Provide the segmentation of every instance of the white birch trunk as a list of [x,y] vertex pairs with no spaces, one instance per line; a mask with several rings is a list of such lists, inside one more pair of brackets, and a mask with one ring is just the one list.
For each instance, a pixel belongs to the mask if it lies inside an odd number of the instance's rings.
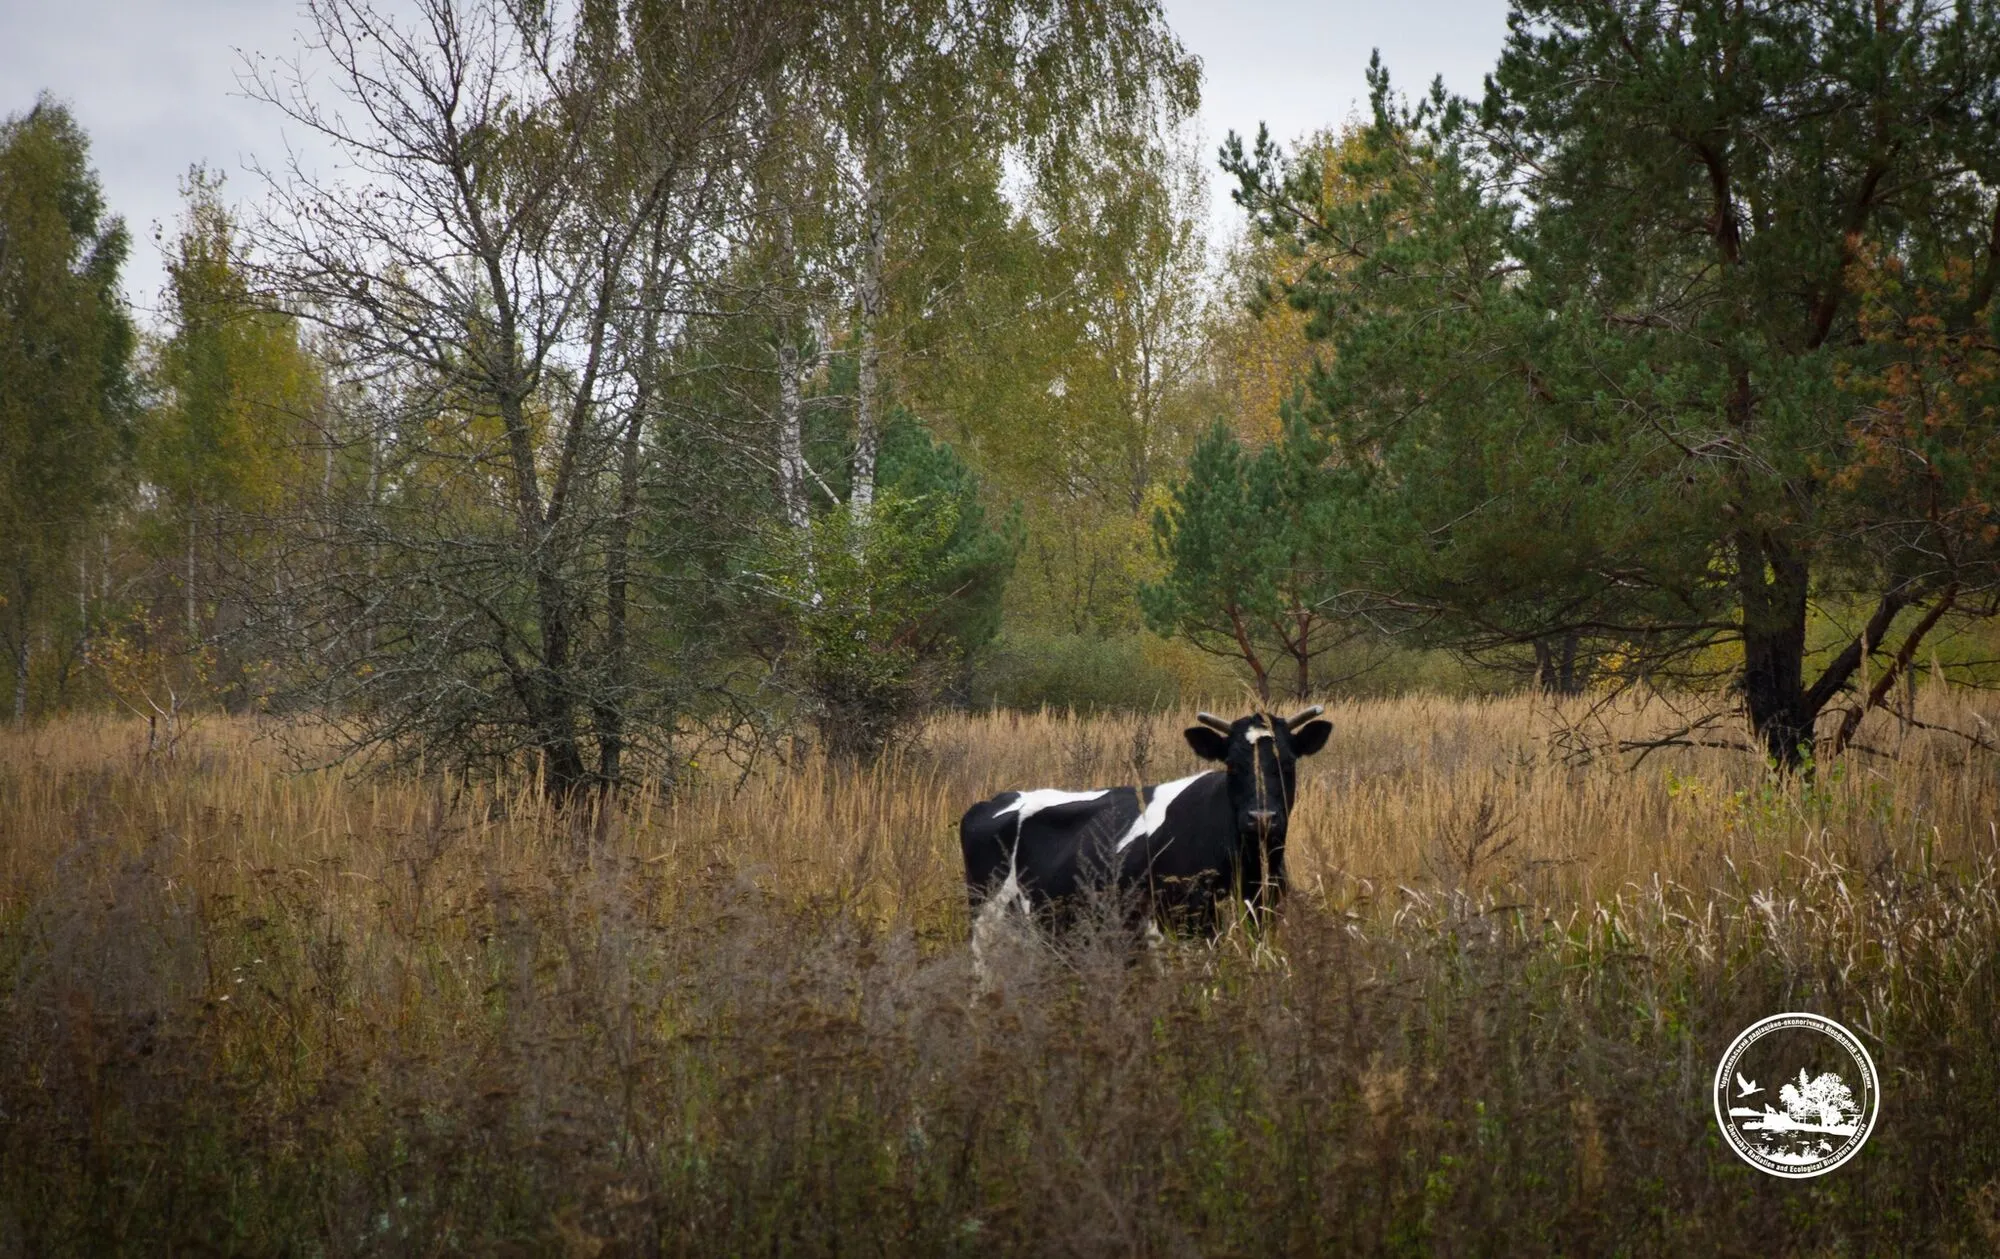
[[809,525],[803,436],[800,353],[788,328],[782,335],[778,351],[780,396],[779,417],[779,465],[781,498],[787,522],[792,529],[803,532]]
[[859,278],[860,338],[855,442],[850,510],[857,525],[866,527],[875,495],[876,466],[879,444],[879,358],[878,323],[882,307],[882,284],[886,245],[886,236],[879,171],[870,170],[866,194],[864,246]]
[[[793,321],[788,310],[781,320],[778,350],[779,390],[779,469],[782,504],[788,525],[796,531],[803,532],[810,526],[803,439],[802,366]],[[796,277],[797,272],[791,219],[787,211],[781,225],[781,245],[785,270],[788,276]]]

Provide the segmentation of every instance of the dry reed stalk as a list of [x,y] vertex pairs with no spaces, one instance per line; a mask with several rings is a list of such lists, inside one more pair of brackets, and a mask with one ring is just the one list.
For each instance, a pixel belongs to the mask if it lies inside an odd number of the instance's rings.
[[[1107,786],[1141,759],[1155,781],[1196,768],[1179,735],[1192,713],[1087,720],[1053,713],[946,716],[883,765],[848,773],[813,759],[626,797],[602,829],[557,818],[529,784],[290,771],[253,721],[208,721],[170,758],[145,756],[142,728],[89,718],[0,733],[0,1252],[254,1248],[369,1253],[610,1242],[635,1253],[797,1248],[799,1221],[894,1252],[1478,1249],[1497,1244],[1680,1253],[1755,1235],[1764,1219],[1677,1110],[1714,1037],[1778,1000],[1835,1007],[1891,1052],[1900,1109],[1923,1126],[1894,1132],[1826,1237],[1887,1251],[1982,1235],[2000,1158],[1957,1094],[2000,1084],[1988,1019],[2000,1006],[2000,774],[1943,735],[1914,734],[1894,761],[1858,757],[1788,781],[1716,748],[1573,765],[1549,739],[1564,715],[1540,701],[1415,699],[1330,705],[1334,740],[1303,767],[1292,831],[1296,898],[1278,935],[1185,943],[1162,973],[1127,965],[1114,948],[1022,955],[1000,989],[975,998],[967,981],[956,819],[966,804],[1009,786]],[[1971,724],[1978,699],[1930,691],[1925,719]],[[1602,718],[1613,737],[1658,730],[1664,714],[1641,705]],[[1666,1212],[1644,1186],[1667,1185],[1683,1206]]]

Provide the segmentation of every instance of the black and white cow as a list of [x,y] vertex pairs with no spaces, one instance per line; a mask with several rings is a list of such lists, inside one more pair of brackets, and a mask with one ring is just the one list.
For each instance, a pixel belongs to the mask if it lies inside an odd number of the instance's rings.
[[1062,921],[1091,885],[1114,886],[1152,919],[1195,931],[1220,928],[1223,907],[1242,901],[1260,909],[1273,906],[1284,890],[1286,825],[1295,795],[1297,758],[1321,751],[1332,730],[1316,704],[1286,721],[1259,714],[1229,722],[1204,712],[1184,736],[1196,755],[1225,767],[1151,787],[1116,787],[1085,791],[1042,789],[1004,792],[967,810],[959,826],[968,888],[975,914],[974,943],[1014,912]]

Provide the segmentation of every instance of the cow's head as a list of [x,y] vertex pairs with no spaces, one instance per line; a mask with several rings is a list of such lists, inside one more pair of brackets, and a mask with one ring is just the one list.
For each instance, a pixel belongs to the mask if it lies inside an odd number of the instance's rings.
[[1281,852],[1291,805],[1295,797],[1297,759],[1322,750],[1332,730],[1330,722],[1319,718],[1324,708],[1315,704],[1287,720],[1260,713],[1231,722],[1206,712],[1198,714],[1199,725],[1188,727],[1184,735],[1195,754],[1226,766],[1229,800],[1240,842]]

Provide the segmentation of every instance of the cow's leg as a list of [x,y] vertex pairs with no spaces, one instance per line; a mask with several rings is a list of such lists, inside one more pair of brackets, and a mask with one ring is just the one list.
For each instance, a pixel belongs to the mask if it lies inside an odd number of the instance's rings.
[[1148,963],[1155,976],[1164,975],[1164,963],[1167,940],[1154,915],[1149,911],[1145,917],[1142,935]]
[[994,951],[1002,942],[1032,931],[1032,902],[1019,881],[1017,871],[1010,867],[1007,879],[980,907],[974,916],[971,935],[971,950],[974,976],[977,989],[983,993],[992,990],[991,959]]

